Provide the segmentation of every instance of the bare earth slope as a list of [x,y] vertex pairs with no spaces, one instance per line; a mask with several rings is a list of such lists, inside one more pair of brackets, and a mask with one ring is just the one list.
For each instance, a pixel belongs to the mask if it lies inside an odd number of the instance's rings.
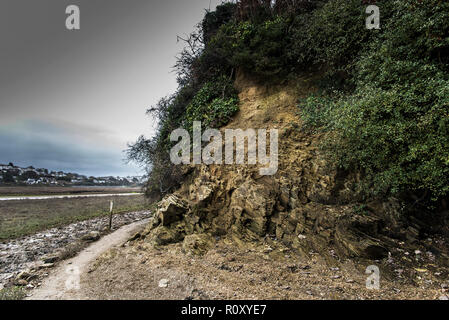
[[[339,267],[330,267],[320,255],[313,255],[308,259],[302,260],[297,258],[294,253],[284,248],[274,248],[262,244],[246,245],[240,248],[228,240],[221,240],[203,256],[193,256],[185,253],[180,244],[173,244],[158,249],[143,243],[112,250],[99,258],[92,266],[92,271],[82,275],[81,288],[85,297],[91,299],[136,299],[149,300],[220,299],[239,300],[254,299],[258,300],[275,299],[438,299],[446,293],[440,286],[447,282],[439,280],[430,272],[419,274],[422,279],[415,283],[404,276],[391,278],[381,277],[380,290],[366,290],[366,271],[349,260],[341,263]],[[168,287],[162,288],[158,285],[161,279],[168,279]]]

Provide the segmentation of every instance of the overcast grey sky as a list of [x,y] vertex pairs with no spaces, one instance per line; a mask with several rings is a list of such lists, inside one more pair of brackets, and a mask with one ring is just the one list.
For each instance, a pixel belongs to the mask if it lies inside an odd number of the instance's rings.
[[[134,175],[141,172],[136,168],[125,164],[123,151],[129,142],[135,141],[140,134],[151,135],[154,123],[145,114],[145,110],[164,96],[177,90],[176,77],[171,68],[175,62],[175,56],[182,48],[182,43],[177,43],[177,35],[183,35],[191,32],[209,7],[213,8],[222,0],[0,0],[0,163],[12,162],[24,166],[30,165],[91,175]],[[81,30],[68,31],[65,26],[66,15],[65,10],[69,4],[79,5],[81,13]]]

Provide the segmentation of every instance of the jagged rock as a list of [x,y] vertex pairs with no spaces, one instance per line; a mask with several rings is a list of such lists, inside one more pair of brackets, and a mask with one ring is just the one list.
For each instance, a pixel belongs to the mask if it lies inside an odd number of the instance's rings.
[[405,235],[407,240],[412,243],[416,241],[418,239],[419,235],[419,231],[418,229],[411,226],[407,228]]
[[198,185],[191,185],[189,190],[190,200],[196,202],[197,207],[204,207],[208,204],[209,204],[216,188],[216,185],[210,183],[204,184],[202,183]]
[[47,255],[49,256],[44,256],[42,259],[43,262],[46,263],[54,263],[58,261],[59,260],[59,256],[57,255]]
[[90,242],[94,242],[99,240],[101,236],[99,232],[98,231],[94,231],[87,234],[82,237],[81,238],[82,241]]
[[17,282],[19,280],[25,280],[31,276],[31,274],[27,271],[24,271],[20,272],[16,277]]
[[26,286],[28,285],[28,281],[24,280],[25,279],[21,279],[19,280],[18,280],[14,283],[18,286]]
[[168,244],[181,242],[184,238],[185,234],[181,226],[175,227],[172,226],[169,228],[162,225],[151,231],[151,233],[147,236],[146,241],[154,245],[168,245]]
[[214,190],[211,186],[204,185],[200,187],[198,195],[198,201],[201,202],[206,202],[210,199],[212,195]]
[[204,254],[213,246],[214,240],[212,236],[205,234],[191,234],[193,235],[186,236],[183,242],[182,247],[183,252],[188,253],[190,253],[196,255],[200,255]]
[[259,184],[252,181],[247,181],[235,190],[231,198],[231,205],[234,210],[235,225],[234,226],[236,231],[243,234],[249,231],[250,232],[258,236],[264,236],[267,231],[269,217],[273,214],[276,203],[273,187],[276,188],[275,184]]
[[168,226],[173,223],[181,220],[184,213],[188,212],[188,205],[186,201],[175,195],[171,195],[161,201],[158,210],[156,214],[160,221],[163,226]]

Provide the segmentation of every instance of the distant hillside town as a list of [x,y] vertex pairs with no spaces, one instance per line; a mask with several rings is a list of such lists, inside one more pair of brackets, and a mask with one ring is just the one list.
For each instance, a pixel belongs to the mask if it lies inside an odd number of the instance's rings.
[[68,173],[60,171],[49,171],[48,169],[40,168],[38,169],[31,166],[24,168],[16,166],[12,163],[7,164],[0,164],[0,185],[33,185],[78,186],[138,186],[142,184],[144,177],[140,176],[115,177],[111,176],[103,177],[97,177],[81,175],[76,173]]

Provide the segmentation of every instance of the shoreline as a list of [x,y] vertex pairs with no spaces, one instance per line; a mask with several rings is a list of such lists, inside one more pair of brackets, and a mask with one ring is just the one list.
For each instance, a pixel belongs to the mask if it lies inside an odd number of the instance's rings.
[[120,196],[132,196],[143,195],[143,193],[119,193],[115,194],[96,194],[74,195],[66,195],[32,196],[24,196],[8,197],[4,197],[0,196],[0,201],[9,201],[32,200],[43,200],[60,199],[83,198],[105,197]]

